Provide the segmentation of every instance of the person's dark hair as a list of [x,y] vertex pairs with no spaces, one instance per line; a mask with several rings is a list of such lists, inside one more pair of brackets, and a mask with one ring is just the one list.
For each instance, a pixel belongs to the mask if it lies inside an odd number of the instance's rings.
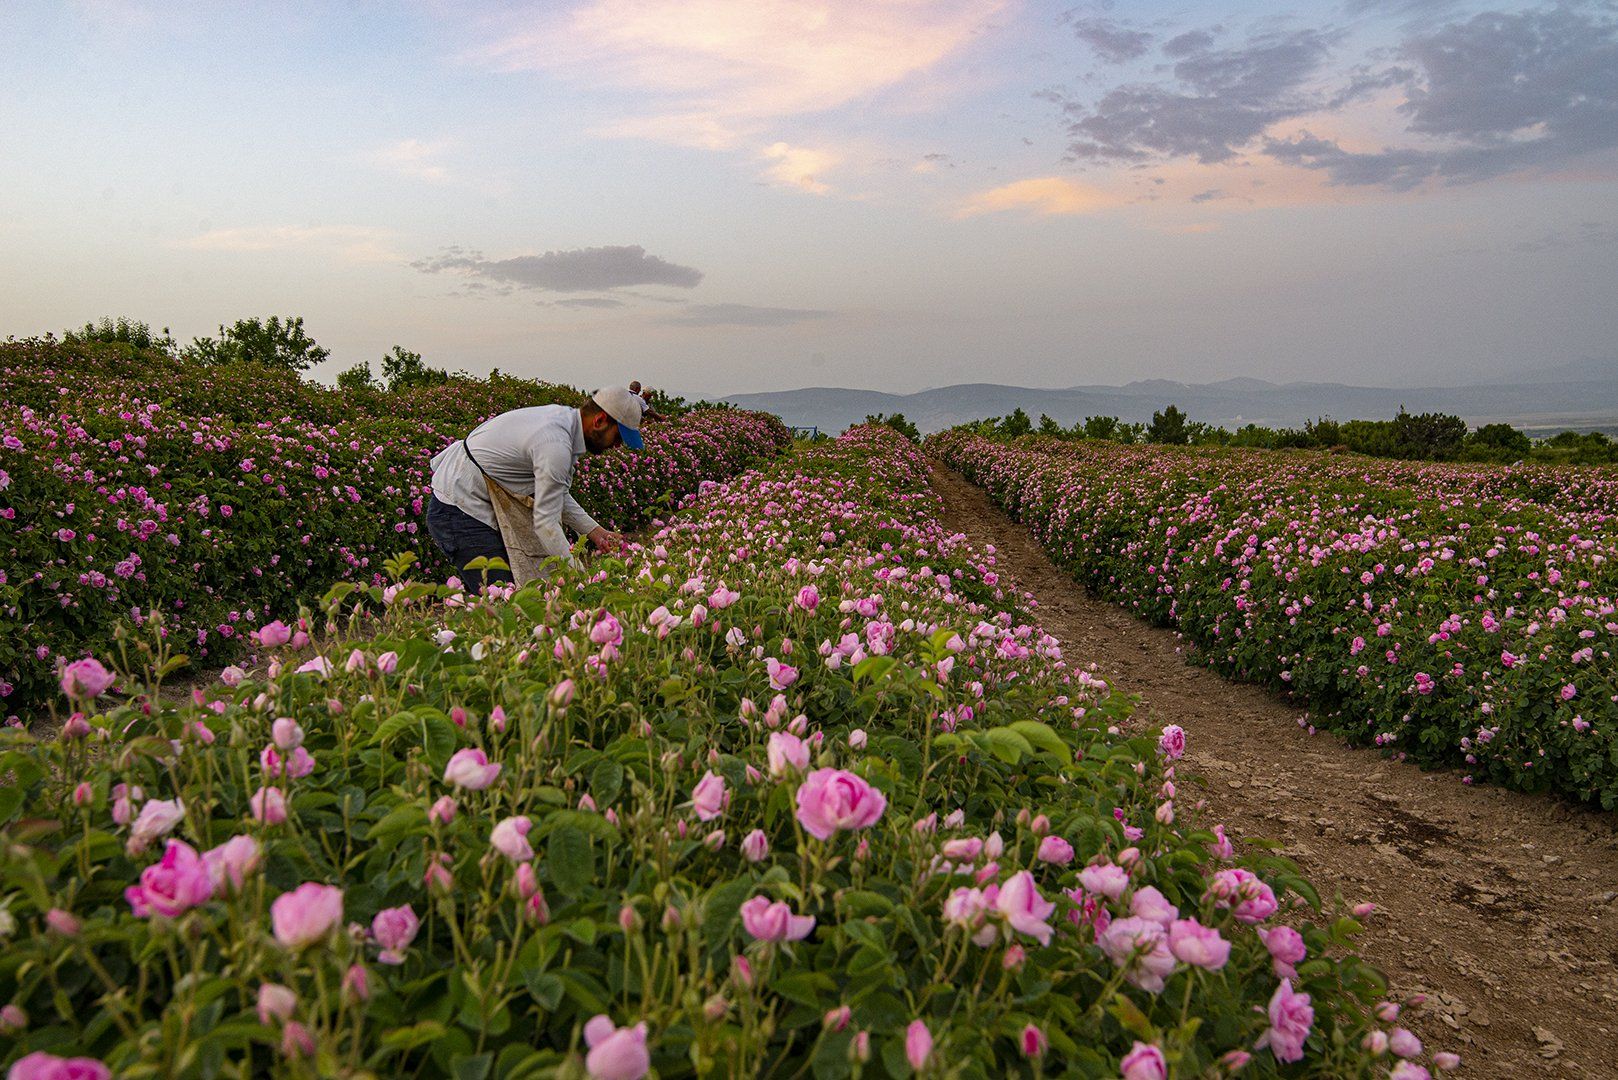
[[592,419],[596,416],[602,414],[606,411],[597,403],[592,399],[587,401],[580,406],[581,417],[587,421]]
[[635,380],[628,385],[628,389],[633,393],[639,394],[641,391],[641,385],[639,381]]

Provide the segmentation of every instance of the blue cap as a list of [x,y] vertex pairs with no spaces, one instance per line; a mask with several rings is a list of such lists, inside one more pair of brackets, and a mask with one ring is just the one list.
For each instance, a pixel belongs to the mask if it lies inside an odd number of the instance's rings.
[[631,428],[620,422],[618,424],[623,446],[634,451],[639,451],[643,449],[644,442],[641,432]]

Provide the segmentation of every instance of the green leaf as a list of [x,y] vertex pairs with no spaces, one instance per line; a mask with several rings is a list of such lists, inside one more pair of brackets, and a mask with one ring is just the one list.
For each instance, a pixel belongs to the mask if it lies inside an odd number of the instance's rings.
[[1008,725],[1011,730],[1023,736],[1027,741],[1040,750],[1047,752],[1064,761],[1069,759],[1070,751],[1059,735],[1054,730],[1044,723],[1032,720],[1017,720]]
[[393,1029],[383,1034],[380,1040],[382,1047],[395,1050],[409,1049],[441,1038],[446,1032],[445,1025],[436,1021],[426,1020],[407,1027]]
[[364,839],[371,842],[379,842],[387,840],[396,840],[412,832],[425,829],[427,825],[427,814],[418,804],[408,803],[396,807],[386,815],[370,827]]
[[400,710],[379,723],[368,745],[379,746],[391,740],[419,730],[418,719],[414,713],[408,710]]
[[582,829],[571,823],[565,823],[551,834],[548,845],[547,865],[553,882],[561,892],[570,897],[579,897],[594,879],[595,865],[594,853],[589,836]]
[[597,763],[590,773],[590,792],[598,806],[605,807],[617,799],[621,791],[624,778],[624,768],[617,761],[604,760]]
[[863,681],[874,682],[895,667],[897,662],[892,656],[868,656],[854,667],[852,678],[856,685]]

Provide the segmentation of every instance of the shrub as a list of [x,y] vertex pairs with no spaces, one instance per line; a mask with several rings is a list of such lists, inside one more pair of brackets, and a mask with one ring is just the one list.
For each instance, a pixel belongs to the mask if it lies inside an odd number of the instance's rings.
[[5,1054],[92,1054],[125,1075],[328,1075],[346,1072],[488,1077],[748,1075],[1008,1077],[1052,1069],[1099,1078],[1159,1057],[1179,1075],[1219,1075],[1254,1056],[1244,1075],[1378,1076],[1361,1044],[1382,979],[1343,949],[1359,923],[1325,905],[1288,862],[1256,847],[1239,855],[1174,803],[1178,728],[1156,738],[1119,735],[1128,702],[1065,662],[980,555],[939,525],[924,458],[892,432],[867,428],[735,482],[711,484],[625,560],[599,560],[586,576],[475,599],[422,583],[333,591],[320,616],[263,631],[269,663],[176,703],[158,697],[149,675],[120,670],[121,692],[95,699],[106,680],[91,666],[75,674],[76,712],[57,740],[0,732],[0,751],[18,781],[0,796],[0,892],[15,936],[0,955],[0,997],[26,1015]]

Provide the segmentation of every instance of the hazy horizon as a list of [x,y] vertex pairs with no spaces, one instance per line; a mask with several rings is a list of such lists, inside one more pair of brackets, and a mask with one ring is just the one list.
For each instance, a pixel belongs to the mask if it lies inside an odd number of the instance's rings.
[[503,371],[585,385],[636,378],[694,397],[838,386],[896,393],[979,381],[1048,388],[1253,378],[1395,388],[1486,381],[1613,357],[1618,321],[1618,18],[1611,4],[1349,0],[1333,3],[1043,3],[1032,0],[567,0],[410,0],[255,7],[188,0],[21,0],[0,11],[0,131],[16,149],[0,165],[0,336],[56,332],[105,315],[138,317],[187,341],[242,316],[294,313],[332,354],[319,379],[401,344],[450,369]]

